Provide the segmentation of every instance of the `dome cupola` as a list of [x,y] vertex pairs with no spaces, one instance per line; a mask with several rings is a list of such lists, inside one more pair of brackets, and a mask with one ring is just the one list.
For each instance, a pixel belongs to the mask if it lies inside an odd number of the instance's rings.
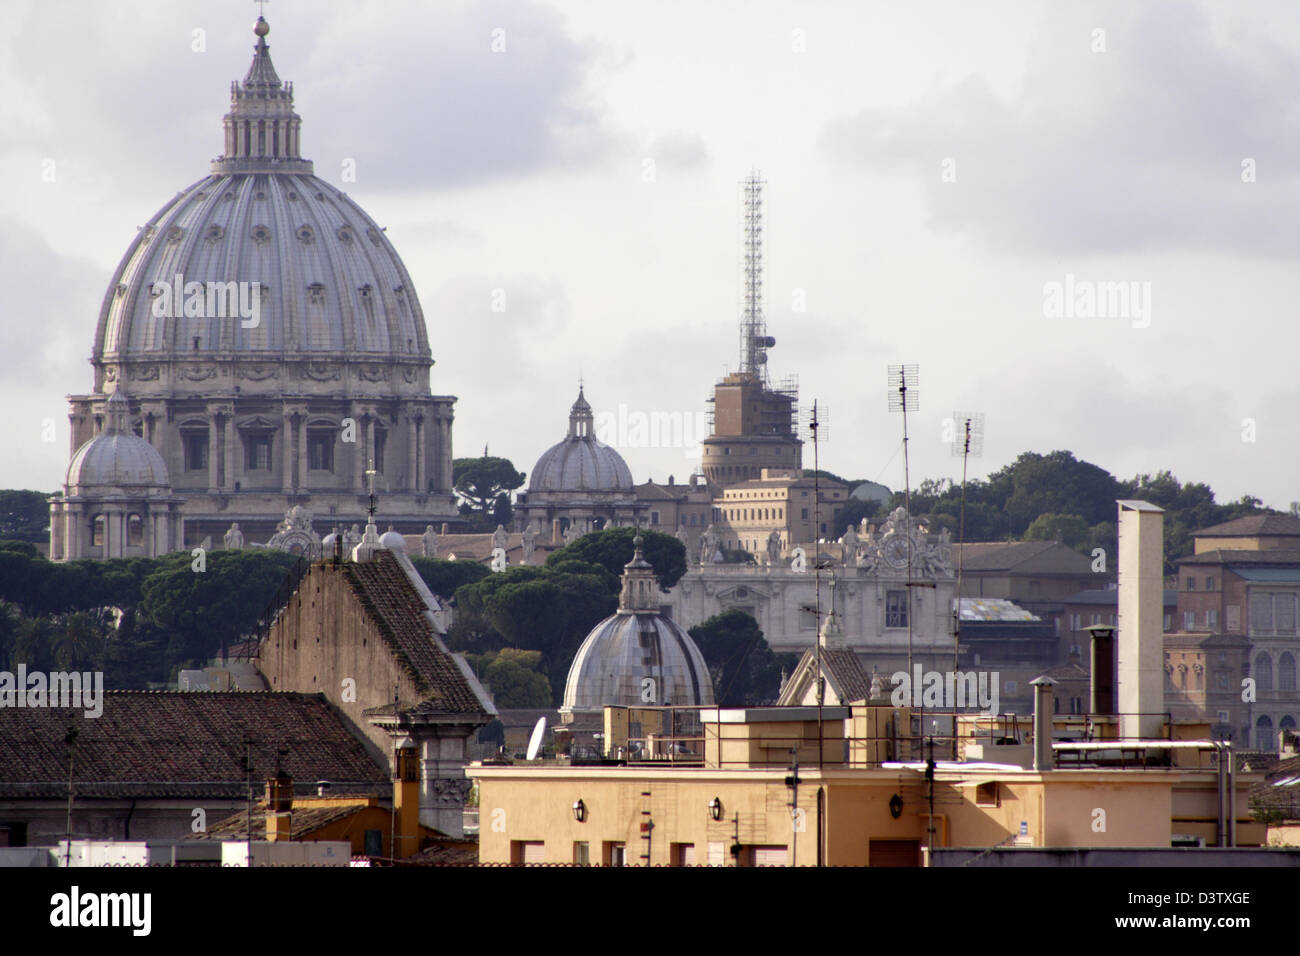
[[90,489],[121,488],[140,494],[152,492],[170,495],[168,471],[162,456],[151,444],[131,431],[129,421],[129,404],[124,394],[119,389],[111,394],[105,406],[104,431],[81,446],[71,459],[66,476],[67,494],[78,494]]
[[644,557],[640,535],[634,539],[634,557],[625,565],[618,611],[595,625],[576,653],[567,677],[561,710],[568,720],[576,712],[595,713],[607,706],[713,706],[713,689],[706,661],[692,639],[681,627],[659,611],[660,591],[653,567]]
[[528,491],[632,491],[634,486],[631,472],[623,458],[614,448],[599,441],[595,435],[593,411],[580,386],[579,395],[571,407],[567,437],[541,455],[531,473]]

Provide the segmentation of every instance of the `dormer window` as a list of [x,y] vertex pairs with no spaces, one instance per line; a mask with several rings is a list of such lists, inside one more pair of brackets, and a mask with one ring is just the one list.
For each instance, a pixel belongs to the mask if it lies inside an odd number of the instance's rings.
[[319,282],[315,282],[308,285],[307,289],[310,303],[313,305],[323,305],[325,302],[325,288],[323,284]]
[[269,228],[264,225],[255,225],[250,234],[252,239],[259,244],[267,242],[272,237]]
[[353,234],[350,228],[346,226],[338,228],[336,235],[341,242],[350,243],[353,241]]
[[308,225],[303,225],[298,229],[296,234],[298,239],[305,244],[309,244],[313,243],[315,238],[313,230]]
[[205,234],[205,239],[209,241],[215,241],[221,239],[224,235],[224,227],[213,223],[207,230]]

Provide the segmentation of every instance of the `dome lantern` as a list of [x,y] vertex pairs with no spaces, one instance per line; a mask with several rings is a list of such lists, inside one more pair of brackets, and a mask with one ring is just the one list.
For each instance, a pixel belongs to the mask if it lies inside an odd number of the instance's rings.
[[634,556],[624,567],[618,612],[623,615],[658,611],[658,581],[653,567],[644,557],[642,549],[643,539],[639,533],[634,537]]
[[231,111],[223,118],[225,153],[211,164],[213,173],[240,172],[271,172],[288,171],[313,174],[313,163],[302,158],[300,152],[301,118],[294,112],[292,83],[281,81],[272,63],[266,38],[270,28],[266,20],[260,16],[253,32],[257,37],[253,60],[242,82],[231,82]]

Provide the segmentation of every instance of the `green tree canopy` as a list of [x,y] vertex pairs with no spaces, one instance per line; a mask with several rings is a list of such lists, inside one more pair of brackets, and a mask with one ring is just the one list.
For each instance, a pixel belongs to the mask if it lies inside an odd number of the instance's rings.
[[552,689],[547,677],[539,670],[543,665],[541,652],[512,648],[504,648],[478,655],[466,655],[469,662],[482,681],[489,686],[497,708],[544,708],[552,705]]
[[633,539],[639,534],[643,537],[643,555],[654,568],[661,588],[667,590],[675,584],[687,570],[685,545],[671,535],[628,527],[606,529],[585,535],[566,546],[553,551],[547,558],[547,566],[554,567],[563,562],[575,559],[603,567],[616,577],[621,576],[624,566],[632,559],[634,551]]
[[1042,514],[1031,523],[1024,536],[1025,540],[1059,541],[1072,548],[1081,548],[1089,539],[1090,528],[1083,518],[1074,514]]
[[50,493],[28,490],[0,489],[0,538],[11,539],[29,542],[49,541]]
[[602,565],[588,563],[571,556],[555,565],[515,567],[463,586],[456,591],[457,622],[448,636],[450,645],[457,649],[481,653],[504,647],[540,651],[542,671],[549,680],[554,695],[563,686],[574,654],[593,626],[616,610],[620,581]]
[[[491,530],[497,523],[509,524],[510,493],[525,483],[526,475],[516,469],[509,459],[485,456],[476,458],[462,458],[453,460],[453,488],[460,502],[460,513],[471,519],[471,524],[481,530]],[[498,500],[504,495],[504,508]]]
[[779,695],[781,669],[792,670],[798,660],[794,654],[775,654],[768,645],[755,619],[743,611],[733,608],[712,617],[689,630],[689,634],[701,651],[709,668],[716,700],[720,706],[741,706],[773,703]]
[[440,598],[448,600],[453,598],[458,588],[465,584],[472,583],[481,579],[490,573],[487,566],[476,561],[464,560],[454,561],[411,555],[410,560],[430,590]]

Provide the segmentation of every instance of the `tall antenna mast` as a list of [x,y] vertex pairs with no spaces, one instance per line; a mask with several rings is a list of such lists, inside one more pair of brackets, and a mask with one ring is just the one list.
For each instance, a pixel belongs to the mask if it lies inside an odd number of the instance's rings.
[[903,432],[903,445],[905,472],[905,494],[907,558],[907,591],[908,661],[908,674],[913,674],[913,625],[912,576],[913,562],[912,517],[910,507],[910,470],[908,440],[907,413],[918,409],[919,394],[917,388],[919,380],[919,367],[914,364],[888,366],[889,410],[902,412]]
[[819,771],[824,769],[823,753],[824,749],[824,738],[823,715],[825,679],[822,662],[820,583],[820,574],[822,567],[820,541],[820,496],[819,483],[820,475],[818,451],[819,447],[819,435],[818,402],[814,400],[809,424],[814,450],[814,518],[813,537],[817,634],[815,642],[816,686],[816,696],[818,712]]
[[763,242],[763,214],[762,191],[765,184],[755,169],[742,183],[743,213],[744,301],[740,326],[740,373],[768,382],[766,349],[775,345],[775,339],[767,336],[763,305],[762,282]]
[[[964,524],[965,520],[968,460],[971,456],[980,457],[983,449],[984,418],[982,413],[955,413],[953,419],[956,425],[952,447],[952,455],[961,455],[963,463],[958,538],[958,555],[955,604],[953,615],[953,674],[959,672],[960,635],[961,629],[961,608],[964,562]],[[954,733],[953,744],[953,757],[957,758],[957,741]]]

